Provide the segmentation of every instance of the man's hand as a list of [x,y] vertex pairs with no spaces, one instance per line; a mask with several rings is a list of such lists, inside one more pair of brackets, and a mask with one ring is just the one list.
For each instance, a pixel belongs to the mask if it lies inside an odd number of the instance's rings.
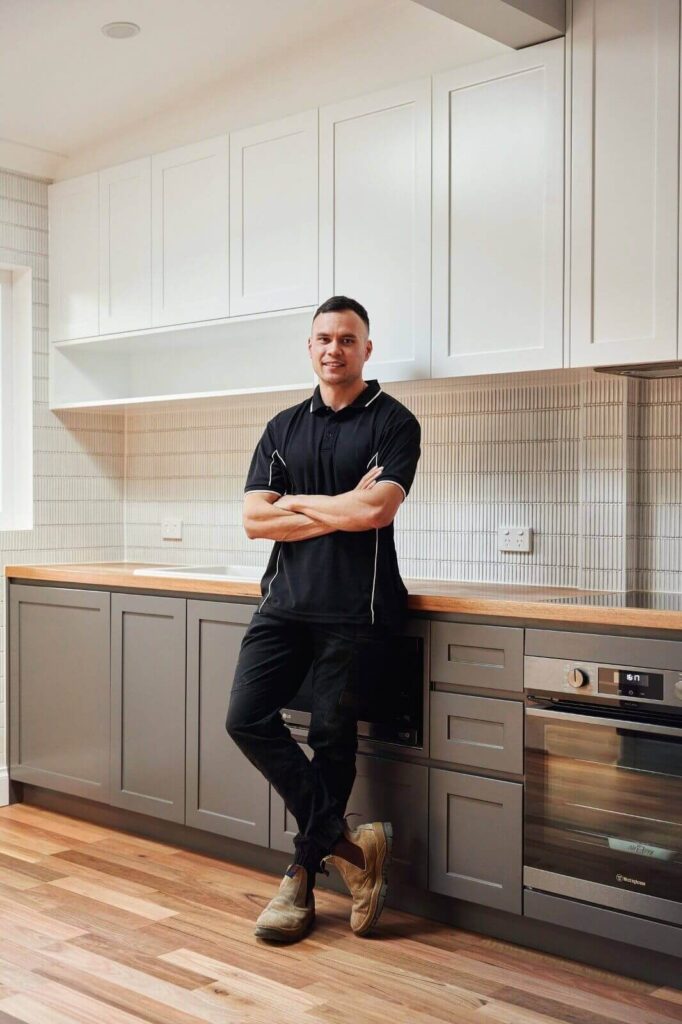
[[361,490],[370,489],[376,481],[376,477],[378,477],[383,470],[383,466],[381,467],[374,467],[366,473],[364,475],[360,480],[354,489],[355,490]]

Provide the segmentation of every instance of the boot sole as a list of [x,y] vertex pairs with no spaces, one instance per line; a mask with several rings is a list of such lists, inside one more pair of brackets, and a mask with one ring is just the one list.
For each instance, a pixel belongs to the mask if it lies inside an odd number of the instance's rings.
[[313,924],[314,918],[312,918],[301,931],[294,933],[286,933],[276,929],[264,928],[257,928],[254,933],[256,937],[283,944],[288,944],[298,942],[307,935]]
[[393,828],[391,822],[384,822],[383,826],[386,843],[386,849],[382,865],[382,882],[380,891],[376,906],[373,914],[369,921],[363,925],[361,929],[354,932],[359,936],[364,936],[373,928],[382,913],[388,889],[388,870],[392,861]]

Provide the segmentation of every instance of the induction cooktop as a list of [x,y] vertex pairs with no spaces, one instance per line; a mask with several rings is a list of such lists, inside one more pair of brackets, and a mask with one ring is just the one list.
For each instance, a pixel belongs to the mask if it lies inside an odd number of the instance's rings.
[[543,599],[543,603],[554,603],[568,605],[583,605],[622,608],[633,608],[659,610],[682,611],[682,593],[649,592],[632,590],[624,592],[595,592],[578,596],[568,595]]

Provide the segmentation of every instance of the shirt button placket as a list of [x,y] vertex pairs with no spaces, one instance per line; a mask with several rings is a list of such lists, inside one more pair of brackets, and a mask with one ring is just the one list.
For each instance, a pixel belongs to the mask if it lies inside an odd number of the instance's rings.
[[338,422],[334,420],[330,419],[326,425],[326,427],[322,443],[322,450],[333,449],[338,430]]

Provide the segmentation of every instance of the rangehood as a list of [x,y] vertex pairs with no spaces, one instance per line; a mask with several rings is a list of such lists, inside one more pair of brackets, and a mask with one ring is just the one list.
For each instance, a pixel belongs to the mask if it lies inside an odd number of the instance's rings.
[[682,360],[675,361],[648,363],[616,365],[594,367],[595,372],[639,378],[654,379],[674,377],[682,377]]

